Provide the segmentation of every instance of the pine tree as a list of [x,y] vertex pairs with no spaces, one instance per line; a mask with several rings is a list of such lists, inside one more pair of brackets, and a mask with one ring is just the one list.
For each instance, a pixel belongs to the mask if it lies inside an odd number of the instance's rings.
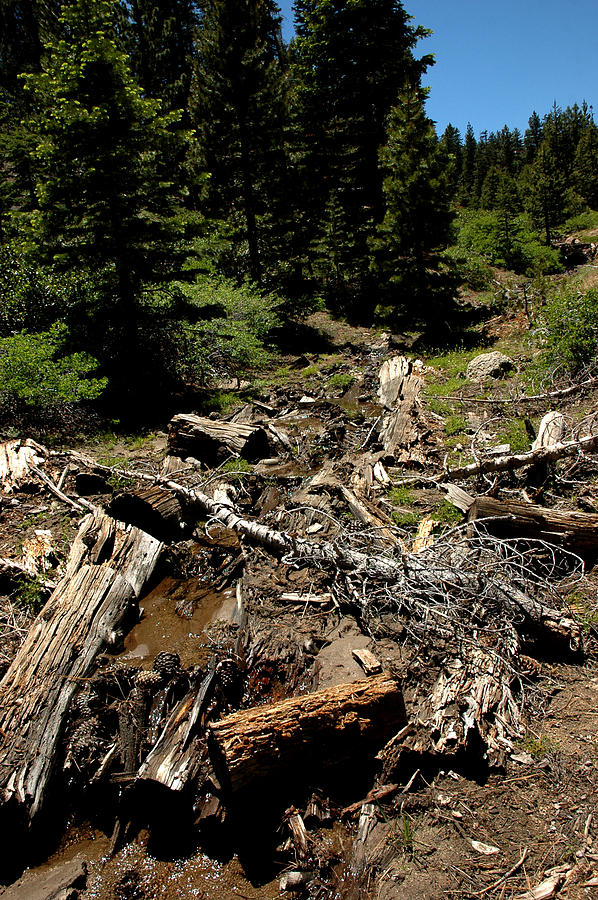
[[598,128],[592,120],[580,139],[577,147],[574,161],[573,180],[576,191],[592,209],[598,210]]
[[164,111],[181,110],[186,112],[189,98],[194,50],[194,33],[199,23],[199,13],[193,0],[134,0],[130,3],[134,37],[133,52],[133,69],[141,86],[149,97],[162,99]]
[[409,307],[412,313],[425,315],[445,299],[444,286],[439,271],[439,251],[446,247],[454,214],[451,202],[450,159],[443,144],[438,141],[433,122],[425,114],[425,91],[417,85],[403,90],[390,116],[387,141],[380,153],[382,168],[385,175],[383,186],[385,206],[385,214],[375,242],[378,268],[398,290],[399,302]]
[[543,128],[542,121],[535,110],[528,120],[528,127],[525,132],[524,137],[524,155],[526,163],[532,163],[541,145],[543,137]]
[[468,123],[465,136],[463,152],[463,162],[458,195],[459,202],[464,206],[469,206],[474,201],[474,187],[475,171],[477,148],[477,143],[472,125]]
[[[64,4],[61,16],[62,38],[46,45],[46,59],[41,73],[28,76],[28,88],[38,112],[32,124],[40,134],[37,150],[37,193],[40,207],[39,242],[48,261],[61,267],[85,269],[102,282],[102,303],[92,313],[86,336],[96,354],[114,355],[114,372],[122,384],[132,385],[142,356],[139,344],[140,296],[142,282],[168,278],[176,264],[175,241],[179,236],[175,218],[173,186],[160,178],[160,158],[171,146],[186,140],[177,130],[177,116],[161,114],[159,101],[144,98],[130,71],[128,59],[119,46],[115,30],[116,0],[72,0]],[[81,319],[91,311],[80,310]]]
[[282,207],[286,162],[284,147],[285,87],[279,17],[273,0],[205,0],[202,7],[202,22],[197,41],[198,56],[192,89],[191,116],[197,135],[196,152],[201,164],[209,174],[207,204],[210,214],[226,221],[241,252],[237,251],[233,274],[248,274],[258,283],[263,281],[277,256],[283,253],[276,225],[284,218]]
[[462,172],[463,166],[463,146],[460,133],[456,127],[449,123],[446,128],[441,138],[442,143],[451,160],[450,171],[451,188],[453,195],[456,195]]
[[563,218],[565,211],[566,183],[556,157],[551,148],[550,143],[545,141],[538,150],[534,163],[523,170],[520,182],[525,207],[537,227],[543,229],[547,246],[551,243],[553,227]]
[[[415,59],[412,51],[425,29],[412,26],[401,2],[393,0],[295,0],[296,37],[291,46],[291,108],[293,127],[291,141],[297,181],[298,219],[303,241],[304,266],[309,268],[315,249],[319,279],[335,304],[345,306],[352,300],[357,307],[369,281],[369,241],[383,215],[382,175],[379,169],[378,149],[384,143],[388,115],[404,82],[417,83],[432,58]],[[342,248],[330,243],[339,237],[332,220],[340,217],[343,223]],[[329,260],[346,260],[340,268]]]

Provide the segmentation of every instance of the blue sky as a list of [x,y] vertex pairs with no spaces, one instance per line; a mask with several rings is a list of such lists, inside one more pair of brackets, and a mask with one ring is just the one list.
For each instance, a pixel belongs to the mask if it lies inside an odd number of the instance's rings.
[[[548,112],[554,101],[563,107],[586,99],[595,109],[598,119],[598,0],[578,0],[573,4],[555,0],[404,0],[404,7],[417,24],[433,29],[434,35],[418,44],[418,55],[434,53],[437,64],[429,70],[422,83],[431,88],[427,112],[436,122],[440,133],[450,121],[463,135],[469,120],[478,136],[482,130],[496,131],[506,124],[524,131],[530,114],[535,109],[541,116]],[[284,0],[281,4],[285,20],[285,35],[290,37],[292,25],[291,1]]]

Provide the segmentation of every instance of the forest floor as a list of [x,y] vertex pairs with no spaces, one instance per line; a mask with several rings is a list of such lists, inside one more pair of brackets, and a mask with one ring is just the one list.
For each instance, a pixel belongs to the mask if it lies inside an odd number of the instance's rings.
[[[356,862],[355,843],[364,798],[381,783],[380,764],[343,764],[342,771],[309,785],[325,792],[332,818],[310,825],[307,858],[288,841],[280,817],[287,808],[303,809],[310,793],[290,782],[274,811],[245,810],[244,823],[204,836],[171,819],[157,830],[156,821],[170,814],[160,794],[124,844],[110,850],[114,806],[99,807],[97,794],[83,792],[83,802],[66,785],[62,825],[30,864],[23,887],[6,887],[5,898],[28,897],[27,878],[37,878],[79,856],[87,863],[87,886],[78,888],[80,900],[148,900],[180,897],[249,898],[263,900],[280,896],[281,873],[309,870],[309,879],[294,893],[312,897],[439,900],[443,898],[589,898],[598,894],[598,666],[596,576],[590,561],[574,589],[561,587],[578,614],[584,638],[583,653],[558,653],[540,644],[526,650],[530,667],[519,735],[498,765],[489,764],[480,745],[459,753],[408,753],[392,771],[393,789],[374,802],[374,821]],[[240,514],[317,540],[344,537],[355,547],[365,531],[331,481],[319,493],[305,494],[314,476],[328,470],[358,492],[353,475],[376,448],[383,411],[377,394],[379,369],[386,359],[406,355],[424,380],[414,415],[420,423],[417,442],[385,463],[390,483],[375,483],[366,497],[368,506],[404,548],[412,549],[418,534],[431,546],[465,521],[442,488],[445,468],[466,464],[496,446],[509,445],[511,454],[530,450],[531,435],[548,409],[559,409],[572,432],[597,410],[598,386],[558,400],[526,405],[513,402],[529,389],[537,360],[528,320],[518,303],[482,314],[451,349],[423,347],[417,335],[391,335],[334,321],[322,312],[310,317],[300,352],[278,356],[249,393],[228,396],[230,405],[217,418],[250,421],[252,413],[265,411],[286,437],[287,451],[272,459],[204,467],[196,479],[204,486],[219,477],[234,485]],[[175,539],[141,604],[142,618],[124,637],[124,645],[99,664],[149,669],[158,651],[178,652],[182,666],[204,665],[214,647],[213,626],[235,583],[218,576],[242,555],[253,646],[267,646],[245,689],[247,706],[365,677],[352,651],[368,648],[385,668],[404,673],[407,713],[442,662],[411,645],[383,612],[378,622],[343,603],[310,600],[336,594],[336,576],[274,558],[264,549],[247,549],[230,531],[212,526],[206,539],[200,526],[182,542]],[[0,558],[18,560],[37,553],[37,570],[46,580],[57,580],[82,516],[37,485],[0,496]],[[132,438],[106,434],[69,447],[113,471],[83,488],[85,466],[72,464],[62,483],[65,493],[104,506],[136,486],[130,471],[159,472],[168,451],[167,422],[163,430]],[[538,503],[553,509],[598,512],[598,462],[590,455],[551,467],[543,476],[510,472],[462,483],[471,493]],[[2,580],[0,667],[6,671],[46,594],[38,581],[15,582]],[[495,349],[510,356],[515,367],[499,380],[472,381],[465,373],[470,359]],[[59,456],[47,465],[56,480],[70,460]],[[301,602],[280,599],[286,591]]]

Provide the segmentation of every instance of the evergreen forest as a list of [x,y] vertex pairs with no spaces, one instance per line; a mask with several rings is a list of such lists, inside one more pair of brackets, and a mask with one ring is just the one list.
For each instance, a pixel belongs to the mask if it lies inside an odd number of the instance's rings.
[[587,104],[532,113],[525,134],[508,128],[476,136],[470,126],[464,136],[450,124],[441,136],[426,113],[422,80],[433,58],[418,54],[418,42],[427,32],[398,0],[294,0],[295,36],[289,44],[282,39],[280,11],[272,0],[3,0],[0,16],[0,399],[4,423],[29,410],[100,402],[118,414],[153,410],[163,397],[184,395],[225,374],[238,376],[259,366],[272,343],[300,335],[300,321],[319,307],[355,323],[401,329],[446,330],[458,314],[459,286],[486,282],[492,265],[537,278],[559,271],[561,263],[554,245],[565,223],[583,223],[598,207],[598,130]]

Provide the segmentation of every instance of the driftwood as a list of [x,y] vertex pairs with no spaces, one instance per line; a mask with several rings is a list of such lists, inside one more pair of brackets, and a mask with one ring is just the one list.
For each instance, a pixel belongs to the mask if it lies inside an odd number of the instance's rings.
[[87,677],[97,656],[106,645],[114,641],[119,628],[154,570],[161,548],[160,542],[137,529],[121,527],[102,513],[85,516],[67,562],[66,573],[32,626],[24,643],[0,684],[0,786],[3,807],[11,802],[21,808],[25,817],[32,821],[43,806],[70,703],[82,680]]
[[407,718],[400,685],[393,676],[381,675],[367,680],[324,689],[269,705],[236,712],[209,726],[209,743],[212,760],[224,786],[234,791],[256,785],[266,777],[277,777],[290,770],[295,778],[306,773],[310,766],[340,765],[349,758],[379,749]]
[[591,435],[582,439],[561,442],[545,447],[519,454],[499,456],[470,464],[465,466],[448,469],[445,473],[452,478],[466,478],[485,473],[494,473],[514,470],[538,463],[551,463],[567,457],[594,451],[598,448],[598,435]]
[[208,464],[223,462],[231,454],[253,461],[268,457],[271,453],[267,432],[260,426],[219,421],[188,414],[177,414],[169,424],[169,452],[179,456],[193,456]]
[[385,452],[403,462],[423,462],[423,452],[416,446],[420,433],[416,420],[419,409],[419,396],[423,387],[423,378],[414,371],[413,363],[404,357],[395,357],[383,364],[379,376],[380,385],[378,393],[381,403],[387,411],[384,416],[380,436],[380,440]]
[[594,555],[598,550],[598,515],[574,511],[563,511],[512,500],[498,500],[490,497],[482,496],[475,499],[468,512],[468,520],[486,519],[484,528],[500,537],[525,537],[541,540],[562,546],[582,556]]

